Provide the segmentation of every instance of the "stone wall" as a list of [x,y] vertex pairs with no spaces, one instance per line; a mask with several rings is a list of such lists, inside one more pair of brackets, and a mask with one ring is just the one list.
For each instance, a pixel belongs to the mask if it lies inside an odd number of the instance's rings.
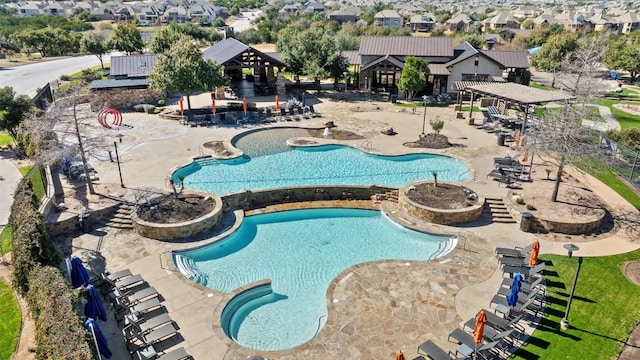
[[580,221],[565,221],[546,219],[539,214],[525,209],[520,205],[516,204],[512,199],[513,196],[508,196],[505,202],[513,218],[519,223],[522,221],[522,212],[528,212],[532,214],[531,225],[531,232],[538,232],[545,233],[549,232],[572,235],[586,234],[598,228],[604,220],[606,216],[606,211],[602,212],[601,216],[584,219]]
[[90,94],[92,110],[96,111],[104,107],[104,106],[121,110],[124,109],[131,109],[134,105],[141,104],[149,104],[156,105],[159,99],[164,98],[161,94],[148,88],[146,89],[131,89],[113,88],[115,89],[95,90],[91,90]]
[[208,214],[196,219],[190,221],[179,223],[172,223],[162,224],[149,222],[139,218],[136,212],[132,215],[133,226],[137,233],[145,237],[160,240],[170,240],[184,238],[201,234],[215,227],[219,222],[223,214],[222,210],[223,202],[220,196],[212,195],[214,200],[214,209]]
[[[55,236],[63,234],[72,234],[81,230],[78,214],[74,214],[65,212],[54,222],[47,222],[46,226],[50,236]],[[91,210],[89,220],[93,224],[104,221],[110,217],[118,209],[119,203],[99,209]]]
[[409,188],[413,187],[417,183],[409,183],[399,190],[398,201],[401,208],[409,215],[418,219],[435,224],[448,225],[467,223],[474,221],[480,217],[485,200],[484,198],[478,198],[475,205],[463,208],[455,209],[440,209],[428,207],[413,201],[406,195]]

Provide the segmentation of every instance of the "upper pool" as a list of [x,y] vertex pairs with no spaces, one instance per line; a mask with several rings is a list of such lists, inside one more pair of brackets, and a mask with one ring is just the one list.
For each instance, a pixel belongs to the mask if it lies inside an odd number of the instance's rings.
[[286,146],[286,138],[301,136],[300,129],[271,129],[246,134],[235,145],[244,152],[245,156],[231,160],[199,159],[173,173],[174,180],[184,175],[184,187],[220,194],[225,194],[247,190],[256,190],[311,185],[363,185],[398,186],[421,179],[433,179],[433,173],[437,172],[438,179],[445,181],[465,181],[470,179],[470,174],[466,165],[456,159],[447,156],[430,154],[413,154],[394,156],[373,155],[347,146],[334,145],[294,148]]

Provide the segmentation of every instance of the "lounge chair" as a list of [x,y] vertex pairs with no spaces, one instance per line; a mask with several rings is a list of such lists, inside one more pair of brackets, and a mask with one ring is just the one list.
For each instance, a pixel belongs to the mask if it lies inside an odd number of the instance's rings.
[[[521,332],[523,332],[526,330],[518,323],[522,318],[522,314],[515,314],[506,318],[501,317],[488,310],[484,309],[485,314],[487,318],[487,324],[495,329],[500,331],[504,331],[512,328],[516,329]],[[472,332],[475,327],[475,317],[473,317],[463,324],[463,330],[469,328]]]
[[495,251],[497,255],[502,256],[523,257],[528,256],[531,250],[531,244],[529,244],[529,245],[523,248],[517,248],[519,247],[511,248],[506,248],[498,247]]
[[150,311],[154,310],[163,306],[160,302],[158,298],[154,298],[147,300],[134,305],[127,308],[130,314],[135,314],[140,315]]
[[524,266],[528,266],[528,263],[529,259],[525,257],[502,257],[498,259],[499,264],[505,266],[517,266],[521,267]]
[[140,323],[132,323],[124,327],[122,331],[125,339],[131,339],[142,334],[145,334],[157,328],[173,321],[167,313],[162,314]]
[[133,276],[133,275],[129,269],[124,269],[111,274],[107,273],[103,273],[102,275],[107,279],[114,282],[127,277]]
[[186,351],[183,346],[179,348],[163,354],[159,355],[153,347],[152,345],[151,345],[139,350],[135,352],[138,360],[152,360],[150,359],[159,360],[177,360],[190,359],[192,358]]
[[419,345],[417,352],[420,355],[424,355],[433,360],[448,360],[457,359],[457,357],[453,357],[430,340]]
[[141,275],[137,275],[131,276],[114,282],[114,287],[120,291],[126,290],[127,289],[138,285],[145,282]]
[[546,263],[542,262],[532,268],[513,266],[504,266],[502,270],[503,270],[503,274],[508,274],[512,275],[516,273],[520,273],[524,275],[526,281],[527,280],[535,275],[541,274],[545,268],[545,264]]
[[508,166],[517,167],[522,167],[523,165],[518,159],[513,157],[506,156],[504,157],[494,157],[494,164],[496,168],[499,167],[510,167]]
[[124,307],[131,306],[148,299],[153,297],[157,297],[160,295],[154,287],[148,287],[132,293],[122,295],[115,298],[115,302],[116,306]]
[[[535,276],[530,279],[533,281],[523,281],[520,283],[521,287],[521,292],[528,293],[535,290],[545,292],[544,287],[537,287],[541,283],[544,278],[543,276]],[[499,289],[498,294],[507,296],[510,292],[510,287],[514,279],[508,278],[504,278],[502,283],[502,287]]]
[[466,357],[470,357],[475,356],[476,359],[480,358],[485,359],[489,359],[493,357],[493,350],[499,349],[498,345],[499,345],[501,341],[494,341],[489,343],[480,344],[471,347],[465,344],[461,344],[456,350],[456,355],[460,354]]
[[[534,291],[524,292],[522,291],[519,293],[518,304],[523,304],[529,301],[530,299],[539,300],[538,296],[542,294],[539,290],[532,290]],[[502,305],[508,307],[507,298],[501,294],[497,294],[490,300],[490,306],[494,304],[497,306]]]
[[532,311],[535,318],[540,308],[539,303],[538,305],[534,304],[536,299],[533,297],[527,300],[527,301],[522,303],[520,302],[514,307],[509,307],[511,306],[501,304],[496,306],[495,311],[499,312],[505,316],[511,316],[515,314],[521,315],[520,314],[524,315],[528,311]]
[[173,323],[170,323],[161,327],[157,328],[150,332],[145,334],[138,334],[135,338],[131,339],[130,343],[134,343],[136,340],[140,342],[145,346],[152,345],[161,341],[177,335],[178,334],[178,330]]

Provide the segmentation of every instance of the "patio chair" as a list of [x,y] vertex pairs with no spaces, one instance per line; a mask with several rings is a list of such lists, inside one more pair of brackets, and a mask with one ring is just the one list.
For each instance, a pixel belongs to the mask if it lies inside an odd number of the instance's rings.
[[515,157],[506,156],[504,157],[494,157],[494,164],[496,168],[501,167],[520,167],[524,164],[521,164],[519,160]]
[[113,273],[103,273],[102,275],[107,279],[114,282],[127,277],[133,276],[133,275],[129,269],[124,269]]
[[155,329],[173,321],[167,313],[162,314],[140,323],[132,323],[124,327],[122,331],[125,339],[132,339],[132,338],[149,332]]
[[117,307],[123,308],[134,305],[150,298],[157,297],[160,295],[154,287],[147,287],[147,288],[131,293],[126,294],[119,296],[115,297],[114,305]]
[[[483,309],[487,318],[487,324],[495,329],[500,331],[504,331],[513,328],[521,332],[525,332],[525,329],[518,323],[522,318],[522,314],[510,314],[505,318],[499,316],[488,310]],[[463,330],[469,328],[472,332],[475,327],[476,318],[473,317],[463,324]]]
[[[531,299],[542,301],[538,297],[542,293],[538,290],[534,290],[527,292],[520,291],[519,293],[518,304],[523,304],[527,302]],[[494,295],[490,302],[490,306],[494,304],[497,306],[501,305],[509,307],[506,297],[499,293]]]
[[130,288],[134,287],[140,284],[145,282],[141,275],[137,275],[131,276],[114,282],[114,288],[120,290],[118,291],[123,291]]
[[526,257],[500,257],[498,260],[499,264],[503,266],[528,266],[528,260],[530,260]]
[[465,344],[461,344],[456,350],[456,355],[460,354],[466,357],[470,357],[475,356],[476,359],[481,358],[487,360],[495,357],[493,351],[499,349],[498,345],[499,345],[501,341],[495,341],[488,343],[480,344],[471,347]]
[[523,257],[528,256],[531,250],[531,244],[529,244],[529,245],[523,248],[513,247],[515,248],[508,248],[498,247],[494,250],[498,256]]
[[508,274],[512,275],[516,273],[520,273],[524,275],[526,281],[535,275],[541,274],[545,267],[545,262],[541,262],[535,266],[530,268],[526,267],[508,266],[504,266],[502,270],[503,270],[503,274]]
[[536,317],[538,312],[540,308],[540,304],[535,304],[536,299],[533,297],[523,302],[519,302],[515,307],[511,307],[507,305],[500,304],[496,306],[495,311],[499,312],[505,316],[511,316],[515,314],[523,315],[529,311],[533,312],[532,313],[533,317]]
[[433,360],[446,360],[459,359],[456,357],[452,357],[452,356],[430,340],[419,345],[417,352],[420,355],[424,355]]
[[148,300],[144,301],[132,306],[127,307],[128,314],[136,314],[137,317],[143,314],[154,310],[163,307],[158,298],[153,298]]
[[128,349],[135,349],[134,352],[144,347],[155,344],[159,342],[178,335],[178,330],[173,323],[170,323],[145,334],[139,334],[133,338],[127,341],[127,345]]
[[160,360],[177,360],[190,359],[192,358],[186,351],[183,346],[179,348],[163,354],[158,354],[155,349],[152,345],[151,345],[137,351],[136,352],[136,358],[139,360]]
[[[533,276],[532,281],[526,282],[528,281],[523,281],[519,284],[521,284],[521,289],[520,291],[526,294],[534,290],[539,291],[545,292],[544,286],[537,287],[541,283],[544,278],[543,276]],[[502,287],[499,289],[498,294],[507,296],[510,292],[510,287],[514,279],[508,278],[504,278],[502,283]]]

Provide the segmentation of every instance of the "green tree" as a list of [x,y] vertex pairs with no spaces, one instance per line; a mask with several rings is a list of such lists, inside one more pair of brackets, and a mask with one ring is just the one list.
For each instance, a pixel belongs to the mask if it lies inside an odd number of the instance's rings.
[[282,59],[287,65],[287,69],[295,75],[306,74],[313,76],[316,80],[324,77],[328,74],[330,66],[329,61],[336,51],[336,47],[333,35],[333,33],[329,33],[320,28],[314,28],[303,30],[297,27],[295,31],[288,30],[280,32],[276,46],[283,55]]
[[158,60],[149,76],[149,80],[151,88],[166,93],[182,93],[186,94],[187,98],[188,109],[191,110],[190,96],[196,92],[205,91],[211,91],[214,87],[224,85],[226,82],[220,65],[210,60],[205,60],[196,46],[190,42],[188,37],[183,37],[168,50],[159,56]]
[[483,39],[479,34],[475,33],[474,34],[470,34],[466,35],[461,38],[462,42],[466,41],[467,42],[477,49],[482,49],[483,45]]
[[442,12],[438,15],[438,22],[441,24],[443,24],[453,17],[452,16],[451,12],[447,10]]
[[540,51],[531,57],[531,65],[539,69],[553,73],[552,87],[555,87],[556,74],[561,68],[563,61],[565,61],[577,47],[577,34],[573,32],[563,32],[557,34],[551,35],[541,48]]
[[405,59],[405,65],[402,71],[400,79],[398,83],[398,88],[404,90],[406,93],[406,99],[411,100],[416,92],[421,90],[425,87],[426,77],[429,74],[428,61],[412,56],[407,56]]
[[18,127],[31,111],[33,107],[33,101],[26,95],[21,95],[17,96],[12,87],[4,87],[0,89],[0,129],[5,130],[12,136],[14,140],[16,139]]
[[170,27],[163,27],[160,31],[156,33],[151,42],[150,47],[151,52],[155,54],[161,54],[168,50],[177,42],[183,37],[183,33],[180,32],[174,28]]
[[140,32],[132,22],[118,24],[109,40],[109,48],[124,52],[128,55],[138,52],[142,52],[145,45],[142,39]]
[[618,37],[612,41],[608,51],[604,58],[604,63],[611,69],[627,71],[630,73],[631,81],[635,82],[640,72],[640,50],[640,32],[632,32],[632,33]]
[[524,29],[533,29],[534,25],[534,23],[533,19],[527,18],[521,24],[521,28]]
[[338,80],[342,77],[345,72],[348,72],[350,64],[347,58],[339,54],[335,54],[330,57],[329,62],[329,74],[334,80],[334,85],[338,83]]
[[101,37],[97,35],[93,34],[88,34],[83,37],[81,43],[81,47],[84,52],[95,55],[99,59],[102,69],[104,69],[103,56],[109,52],[109,48],[106,41]]
[[360,42],[358,38],[347,33],[339,32],[335,38],[337,49],[342,51],[355,50],[359,50]]
[[46,57],[51,50],[52,44],[51,39],[54,35],[51,29],[27,29],[27,30],[18,32],[11,34],[10,38],[11,42],[19,44],[23,47],[27,47],[32,48],[39,52],[42,57]]

